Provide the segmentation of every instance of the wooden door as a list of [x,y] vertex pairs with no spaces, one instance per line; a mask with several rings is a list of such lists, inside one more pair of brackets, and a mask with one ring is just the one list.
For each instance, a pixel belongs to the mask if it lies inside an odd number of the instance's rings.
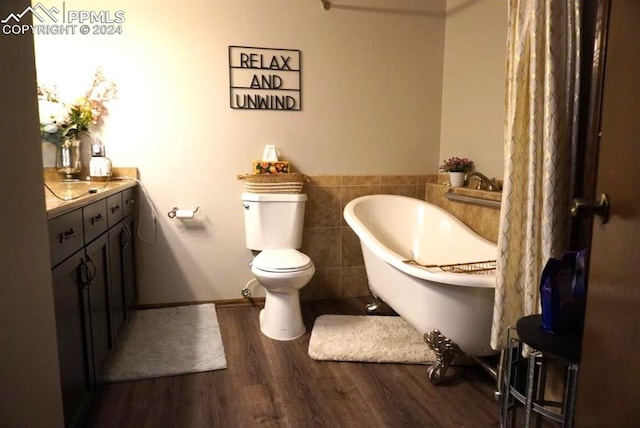
[[640,427],[640,316],[640,190],[640,82],[640,0],[610,0],[609,5],[609,18],[601,109],[599,150],[595,194],[607,193],[611,204],[609,223],[603,224],[595,217],[592,231],[587,308],[580,370],[578,384],[575,420],[578,427]]

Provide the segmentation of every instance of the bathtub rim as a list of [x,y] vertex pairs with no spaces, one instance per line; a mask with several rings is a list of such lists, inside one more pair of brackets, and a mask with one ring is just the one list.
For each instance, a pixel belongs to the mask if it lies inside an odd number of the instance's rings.
[[445,272],[439,270],[423,268],[404,263],[405,257],[391,250],[371,234],[358,219],[354,211],[358,203],[368,199],[403,199],[422,204],[428,205],[444,215],[463,228],[475,239],[488,243],[496,247],[496,259],[497,257],[497,245],[476,233],[451,213],[436,205],[420,199],[401,195],[381,194],[372,194],[356,198],[347,203],[343,211],[343,217],[349,226],[359,238],[361,243],[365,245],[378,257],[385,262],[409,275],[426,280],[444,284],[470,287],[495,288],[496,275],[479,275]]

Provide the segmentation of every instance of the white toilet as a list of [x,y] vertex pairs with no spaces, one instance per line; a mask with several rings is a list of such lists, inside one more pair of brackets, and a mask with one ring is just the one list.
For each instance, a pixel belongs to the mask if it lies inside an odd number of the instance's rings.
[[283,341],[296,339],[304,334],[305,330],[300,307],[299,290],[309,282],[316,270],[310,258],[296,249],[301,248],[305,205],[308,197],[304,194],[252,193],[244,192],[242,198],[244,207],[245,233],[247,249],[262,251],[251,262],[251,271],[259,283],[264,286],[266,295],[264,308],[260,313],[260,327],[263,334],[270,338]]

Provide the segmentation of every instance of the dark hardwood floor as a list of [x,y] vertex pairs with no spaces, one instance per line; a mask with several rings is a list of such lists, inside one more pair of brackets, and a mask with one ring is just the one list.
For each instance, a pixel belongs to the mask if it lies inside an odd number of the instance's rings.
[[365,299],[345,299],[334,301],[322,301],[302,303],[307,332],[302,338],[287,342],[273,341],[259,333],[258,316],[261,305],[218,306],[217,310],[228,366],[226,370],[104,385],[88,426],[103,427],[331,427],[493,427],[498,425],[497,402],[493,399],[494,382],[485,371],[476,366],[455,366],[450,368],[442,385],[434,386],[427,380],[427,365],[412,365],[314,361],[307,353],[311,328],[316,317],[325,313],[364,314]]

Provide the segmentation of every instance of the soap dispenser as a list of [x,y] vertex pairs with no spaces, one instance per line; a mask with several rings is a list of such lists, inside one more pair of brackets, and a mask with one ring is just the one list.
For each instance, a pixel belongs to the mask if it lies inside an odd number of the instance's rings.
[[89,164],[89,168],[90,176],[92,181],[108,181],[111,175],[112,169],[112,162],[105,155],[105,149],[100,138],[94,137],[91,144],[92,150],[92,157]]

